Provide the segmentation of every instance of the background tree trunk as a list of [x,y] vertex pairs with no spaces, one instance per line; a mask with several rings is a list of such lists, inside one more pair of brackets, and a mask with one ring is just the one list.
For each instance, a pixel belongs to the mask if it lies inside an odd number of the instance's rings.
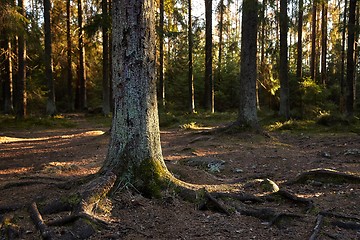
[[81,110],[85,110],[87,108],[86,83],[86,78],[85,57],[84,37],[83,22],[83,6],[82,1],[84,0],[78,0],[78,25],[79,29],[78,40],[79,58],[78,73],[77,87],[76,91],[77,97],[76,96],[77,103],[76,105],[77,109]]
[[103,52],[103,63],[102,70],[103,74],[102,91],[102,111],[104,115],[108,115],[110,112],[110,92],[109,71],[109,33],[108,24],[109,26],[108,19],[109,19],[108,12],[108,1],[106,0],[102,0],[102,20],[103,20],[102,24]]
[[46,110],[46,113],[51,116],[55,114],[56,113],[55,96],[55,89],[53,81],[53,65],[52,54],[51,27],[51,13],[50,15],[51,4],[50,0],[44,0],[43,5],[44,3],[44,21],[45,43],[45,75],[47,83],[48,91]]
[[280,81],[280,106],[279,115],[286,119],[290,119],[290,103],[289,99],[290,95],[289,91],[288,68],[288,54],[287,39],[288,25],[287,18],[288,20],[287,13],[287,0],[280,0],[280,69],[279,73]]
[[256,82],[257,76],[256,72],[257,68],[256,62],[257,46],[257,34],[258,12],[258,4],[257,0],[244,0],[243,5],[242,23],[241,46],[241,59],[239,93],[239,110],[237,124],[244,126],[257,127],[258,123],[256,101]]
[[13,107],[13,84],[12,69],[13,71],[12,63],[12,59],[11,55],[12,53],[12,49],[11,42],[8,37],[7,34],[3,34],[4,39],[1,40],[1,45],[0,47],[4,49],[4,53],[1,58],[1,63],[0,65],[2,69],[0,74],[3,82],[3,102],[4,112],[5,114],[9,114],[13,113],[14,108]]
[[212,0],[205,0],[205,7],[206,29],[206,33],[205,54],[205,109],[211,111],[213,114],[214,110],[214,86],[212,68]]
[[347,64],[346,87],[346,113],[348,117],[352,117],[353,116],[354,108],[354,84],[355,68],[354,59],[355,27],[355,23],[356,1],[358,0],[350,0],[349,9],[348,35],[348,39],[347,60]]
[[188,0],[188,49],[188,75],[189,95],[189,109],[191,113],[195,113],[195,101],[194,88],[193,69],[193,43],[192,24],[192,14],[191,9],[192,11],[192,5],[191,7],[192,1]]
[[303,46],[302,42],[303,28],[303,0],[299,0],[298,21],[298,32],[297,51],[297,62],[296,75],[298,86],[297,93],[298,91],[299,97],[299,104],[301,117],[303,114],[303,103],[302,95],[301,84],[303,80],[303,68],[302,64],[303,58],[303,49],[302,51]]
[[107,157],[101,171],[114,171],[119,179],[125,183],[130,183],[143,193],[152,195],[161,180],[168,172],[162,156],[160,141],[160,136],[156,95],[155,59],[154,12],[153,0],[114,0],[112,20],[113,32],[113,91],[115,102],[114,114],[111,132],[111,138]]
[[73,104],[73,86],[72,61],[72,46],[71,31],[71,27],[70,23],[71,15],[70,6],[71,0],[67,0],[66,5],[66,10],[67,14],[66,23],[67,29],[66,33],[67,37],[67,67],[66,65],[67,71],[67,90],[68,106],[71,111],[72,111],[74,107]]
[[317,23],[317,0],[315,0],[313,1],[312,14],[312,21],[311,25],[312,25],[311,44],[310,71],[310,77],[315,81],[316,76],[316,72],[315,68],[316,64],[316,33],[317,27],[316,29]]
[[322,5],[322,11],[321,30],[322,34],[321,35],[321,77],[321,83],[325,86],[327,82],[327,27],[328,21],[327,23],[328,5],[327,0],[323,0]]
[[[26,86],[26,45],[25,36],[24,36],[26,31],[25,28],[25,23],[24,26],[24,30],[22,34],[19,34],[18,39],[18,70],[17,75],[16,92],[15,96],[16,106],[16,117],[20,119],[22,119],[26,117],[27,113],[27,109]],[[19,13],[24,16],[25,16],[25,11],[24,0],[18,0]]]

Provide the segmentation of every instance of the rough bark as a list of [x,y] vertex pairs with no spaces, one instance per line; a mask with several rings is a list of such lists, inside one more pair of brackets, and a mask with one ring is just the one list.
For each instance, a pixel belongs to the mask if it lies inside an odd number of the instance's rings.
[[258,7],[257,0],[245,0],[243,6],[242,24],[241,59],[239,86],[239,108],[237,124],[243,126],[257,127],[258,123],[256,101],[256,79],[257,77],[256,70],[257,36]]
[[164,108],[166,104],[166,91],[164,77],[164,0],[160,0],[160,16],[159,29],[160,27],[159,36],[159,77],[160,93],[161,103]]
[[287,2],[286,0],[280,0],[280,65],[279,70],[280,86],[280,106],[279,115],[285,118],[286,120],[290,118],[290,100],[289,102],[290,94],[289,88],[288,69],[288,56],[287,35],[288,31]]
[[53,79],[53,69],[52,52],[52,48],[51,43],[52,45],[51,34],[51,13],[50,15],[51,8],[51,4],[50,0],[44,0],[43,5],[44,3],[44,15],[45,49],[45,76],[47,83],[48,90],[47,94],[47,98],[46,113],[51,116],[55,114],[56,113],[55,96],[55,89]]
[[113,4],[113,89],[115,104],[110,143],[107,156],[101,172],[114,171],[122,184],[131,184],[145,194],[155,195],[160,188],[161,182],[168,173],[162,156],[160,140],[156,94],[154,26],[153,0],[132,0],[128,1],[116,0]]

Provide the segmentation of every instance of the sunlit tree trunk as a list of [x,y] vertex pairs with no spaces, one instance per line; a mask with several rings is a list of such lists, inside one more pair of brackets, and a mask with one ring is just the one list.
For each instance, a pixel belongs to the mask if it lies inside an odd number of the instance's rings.
[[51,4],[50,0],[45,0],[43,1],[44,7],[44,15],[45,49],[45,75],[47,83],[48,88],[47,97],[46,113],[51,116],[55,114],[56,113],[55,96],[55,89],[53,79],[53,67],[52,52],[51,29],[51,13],[50,15],[51,8]]
[[102,111],[104,115],[108,115],[110,112],[110,92],[109,71],[109,33],[108,24],[109,26],[108,19],[109,19],[108,12],[108,1],[106,0],[102,0],[102,17],[103,21],[102,25],[103,51],[103,62],[102,71],[103,75],[102,90]]
[[301,86],[301,84],[303,76],[303,69],[302,63],[303,59],[302,54],[303,56],[303,49],[302,51],[303,45],[302,37],[303,33],[303,0],[299,0],[298,7],[299,5],[298,16],[298,31],[297,50],[297,62],[296,75],[298,86],[298,92],[300,96],[299,107],[300,105],[301,116],[303,112],[302,96]]
[[87,107],[86,85],[86,78],[85,57],[84,36],[84,31],[83,26],[84,28],[83,19],[83,5],[82,0],[78,0],[78,28],[79,26],[78,35],[78,45],[79,55],[78,76],[76,91],[77,96],[76,99],[77,103],[76,105],[77,109],[81,110],[85,110]]
[[[17,118],[22,119],[26,117],[27,115],[27,108],[26,85],[26,45],[25,36],[24,36],[26,31],[25,28],[25,23],[24,25],[24,29],[23,33],[19,34],[18,39],[18,67],[16,89],[15,99],[16,115]],[[19,13],[24,16],[25,16],[25,11],[24,0],[18,0]]]
[[205,109],[211,111],[213,114],[214,110],[214,85],[212,67],[212,0],[205,0],[205,8],[206,28],[206,32],[205,53],[205,104]]
[[348,32],[348,36],[347,63],[346,86],[346,113],[348,117],[352,117],[354,112],[354,86],[355,66],[354,61],[355,29],[355,23],[356,1],[358,0],[350,0],[349,7],[349,11]]
[[280,70],[279,74],[280,80],[280,106],[279,115],[286,119],[290,119],[290,103],[289,99],[290,95],[289,91],[288,68],[288,50],[287,41],[288,25],[287,18],[288,20],[287,13],[287,0],[280,0]]
[[71,28],[70,22],[71,18],[71,8],[70,10],[71,4],[71,0],[67,0],[66,3],[66,13],[67,11],[66,18],[66,26],[67,50],[67,64],[66,68],[67,72],[67,90],[68,106],[70,110],[73,110],[73,86],[72,61],[72,49]]
[[193,69],[193,43],[192,24],[192,5],[191,7],[192,1],[188,0],[188,49],[188,77],[189,97],[189,109],[191,113],[195,113],[195,99],[194,88]]
[[257,72],[256,74],[257,67],[256,63],[257,45],[257,28],[258,20],[257,16],[258,10],[258,4],[257,0],[244,0],[242,17],[241,52],[239,95],[239,109],[237,123],[238,125],[243,126],[258,127],[258,123],[256,101],[256,84]]
[[342,27],[343,25],[342,31],[342,35],[341,54],[341,67],[340,86],[340,104],[339,102],[340,107],[339,107],[341,112],[345,112],[345,101],[346,103],[345,96],[345,90],[346,86],[345,75],[345,55],[346,33],[346,27],[347,23],[346,19],[347,15],[347,7],[348,3],[347,0],[344,0],[343,18]]
[[311,25],[312,25],[311,44],[311,50],[310,69],[310,76],[315,82],[316,74],[316,68],[315,70],[316,62],[316,37],[317,27],[316,29],[317,23],[317,1],[319,0],[315,0],[313,1],[312,12],[312,21]]
[[219,84],[221,81],[222,61],[222,57],[223,53],[222,54],[223,48],[223,28],[224,10],[225,6],[223,2],[225,0],[220,0],[219,4],[220,8],[219,10],[220,10],[219,29],[219,44],[218,55],[217,74],[216,80]]
[[327,23],[328,5],[327,0],[323,0],[322,5],[322,11],[321,30],[322,31],[321,38],[321,81],[323,85],[326,85],[327,81]]
[[155,195],[162,181],[169,173],[164,162],[161,151],[156,94],[155,53],[155,39],[154,6],[153,0],[113,0],[112,28],[113,42],[113,89],[115,104],[111,133],[111,138],[107,156],[103,166],[101,172],[113,171],[118,177],[118,181],[124,184],[130,184],[143,193],[150,195]]
[[160,27],[159,34],[159,79],[160,93],[161,103],[162,107],[165,107],[166,103],[166,91],[164,77],[164,0],[160,0],[160,14],[159,29]]

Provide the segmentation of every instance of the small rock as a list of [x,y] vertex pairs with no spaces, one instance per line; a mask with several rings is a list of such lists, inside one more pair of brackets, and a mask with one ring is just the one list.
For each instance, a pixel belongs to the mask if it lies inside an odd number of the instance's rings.
[[328,152],[323,152],[322,151],[321,156],[327,158],[331,158],[331,154]]

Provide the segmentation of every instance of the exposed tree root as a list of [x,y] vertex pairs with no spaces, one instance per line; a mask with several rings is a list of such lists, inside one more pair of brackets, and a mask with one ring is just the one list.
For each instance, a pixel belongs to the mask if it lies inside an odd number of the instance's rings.
[[[49,205],[44,207],[43,213],[48,214],[71,210],[71,214],[65,217],[47,222],[45,222],[35,202],[31,204],[29,209],[31,217],[35,225],[40,232],[43,239],[54,239],[56,236],[51,230],[50,226],[62,226],[66,224],[73,223],[77,225],[75,230],[76,231],[79,239],[84,239],[90,236],[95,231],[91,224],[95,224],[105,229],[108,225],[106,222],[94,216],[93,215],[94,210],[99,202],[107,195],[115,183],[116,175],[110,172],[102,176],[97,177],[83,186],[82,186],[81,190],[71,195],[67,201],[63,199],[61,200],[52,201]],[[75,233],[69,232],[71,236]]]
[[297,184],[301,183],[305,183],[308,181],[317,181],[327,183],[336,183],[334,184],[349,183],[360,184],[360,176],[357,176],[357,175],[340,172],[334,170],[326,169],[316,169],[308,171],[307,171],[300,174],[293,180],[287,182],[287,185]]
[[268,196],[266,196],[264,197],[268,200],[273,200],[274,197],[281,197],[291,201],[295,203],[300,204],[306,205],[306,211],[308,211],[314,207],[314,205],[313,201],[308,199],[299,197],[286,190],[282,189],[281,189],[278,191],[273,193]]

